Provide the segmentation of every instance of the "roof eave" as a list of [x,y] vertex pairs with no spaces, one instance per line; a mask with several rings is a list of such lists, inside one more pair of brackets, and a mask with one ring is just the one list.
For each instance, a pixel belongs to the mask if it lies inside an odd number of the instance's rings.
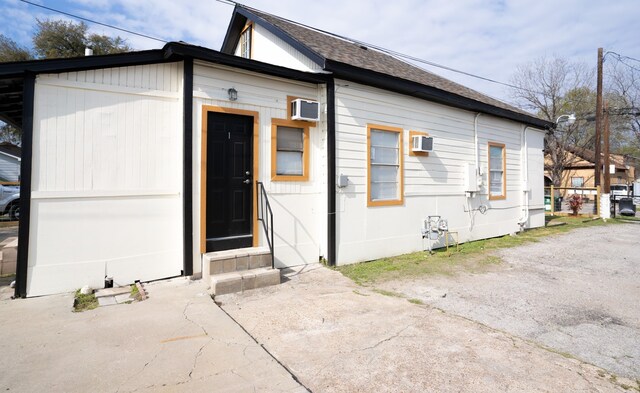
[[70,72],[74,71],[135,65],[165,62],[164,51],[161,49],[150,50],[110,55],[90,56],[71,58],[50,59],[36,60],[0,64],[0,78],[22,77],[26,71],[38,74],[50,72],[60,73],[61,72]]
[[237,12],[238,6],[237,4],[234,8],[231,19],[229,24],[221,47],[220,52],[230,54],[234,54],[241,34],[243,28],[247,21],[247,17]]
[[273,76],[280,77],[312,83],[326,83],[331,77],[326,74],[306,72],[275,65],[220,52],[202,47],[172,42],[164,46],[165,53],[165,57],[169,59],[178,59],[186,57],[209,62],[261,73]]
[[17,156],[11,154],[3,151],[1,150],[0,149],[0,154],[2,154],[9,157],[13,158],[19,161],[21,160],[21,158]]
[[449,92],[404,79],[338,62],[327,60],[325,70],[332,72],[335,77],[344,79],[416,97],[470,111],[484,113],[519,122],[531,127],[548,130],[553,128],[554,123],[531,116],[511,111],[488,104],[480,102]]

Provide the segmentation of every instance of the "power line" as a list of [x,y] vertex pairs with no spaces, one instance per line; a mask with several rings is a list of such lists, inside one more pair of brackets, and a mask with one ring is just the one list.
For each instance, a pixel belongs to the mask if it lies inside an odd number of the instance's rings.
[[636,67],[630,64],[629,64],[625,61],[622,59],[627,59],[635,61],[640,62],[640,60],[628,56],[624,56],[612,51],[609,51],[605,54],[611,54],[617,58],[618,62],[623,64],[632,69],[637,70],[635,71],[640,71],[640,68],[636,68]]
[[[283,17],[271,14],[265,11],[259,10],[231,0],[225,0],[228,2],[248,9],[257,11],[285,21],[294,24],[331,36],[360,45],[372,48],[397,58],[399,57],[456,73],[493,83],[501,85],[515,89],[537,94],[544,95],[545,93],[528,89],[508,83],[482,76],[430,61],[372,44],[344,36],[317,28],[295,21],[287,19]],[[223,0],[217,0],[215,1],[223,2]]]
[[27,0],[18,0],[24,3],[58,13],[74,18],[113,29],[128,33],[164,43],[167,43],[168,41],[144,34],[122,28],[104,23],[93,20],[76,15],[42,5],[31,2]]

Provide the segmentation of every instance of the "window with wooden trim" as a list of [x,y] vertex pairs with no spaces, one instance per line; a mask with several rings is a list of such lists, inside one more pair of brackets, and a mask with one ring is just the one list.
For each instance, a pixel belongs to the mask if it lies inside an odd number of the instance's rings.
[[584,177],[572,177],[571,180],[571,186],[574,187],[583,187],[584,185]]
[[309,126],[304,122],[279,119],[272,119],[272,155],[271,164],[272,180],[279,181],[304,181],[308,180],[309,174]]
[[244,58],[251,59],[252,31],[252,25],[247,25],[241,34],[240,39],[240,56]]
[[399,128],[375,125],[368,125],[367,130],[367,157],[368,181],[367,186],[368,206],[398,205],[403,203],[403,177],[402,170],[403,163],[402,136],[403,130]]
[[488,146],[489,180],[489,199],[506,199],[506,150],[504,144],[489,142]]

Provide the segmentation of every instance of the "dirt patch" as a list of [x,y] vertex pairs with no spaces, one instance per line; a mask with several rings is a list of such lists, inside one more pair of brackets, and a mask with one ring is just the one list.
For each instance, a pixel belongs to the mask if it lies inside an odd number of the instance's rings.
[[216,297],[216,301],[260,343],[291,370],[311,391],[336,392],[472,391],[476,392],[521,391],[624,391],[621,387],[611,382],[609,375],[598,368],[541,348],[534,344],[481,324],[420,304],[421,299],[397,297],[391,291],[379,293],[357,285],[337,272],[314,264],[292,275],[289,281],[279,286]]

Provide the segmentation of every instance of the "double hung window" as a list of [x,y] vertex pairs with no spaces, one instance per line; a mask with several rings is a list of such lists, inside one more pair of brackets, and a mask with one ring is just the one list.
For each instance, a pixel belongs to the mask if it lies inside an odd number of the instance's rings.
[[505,145],[503,144],[494,143],[490,142],[488,145],[489,155],[489,199],[506,199],[506,160]]
[[390,127],[369,125],[368,131],[368,206],[403,204],[402,185],[402,129]]
[[272,180],[297,181],[303,181],[308,180],[309,129],[308,125],[301,122],[273,119],[272,122]]

